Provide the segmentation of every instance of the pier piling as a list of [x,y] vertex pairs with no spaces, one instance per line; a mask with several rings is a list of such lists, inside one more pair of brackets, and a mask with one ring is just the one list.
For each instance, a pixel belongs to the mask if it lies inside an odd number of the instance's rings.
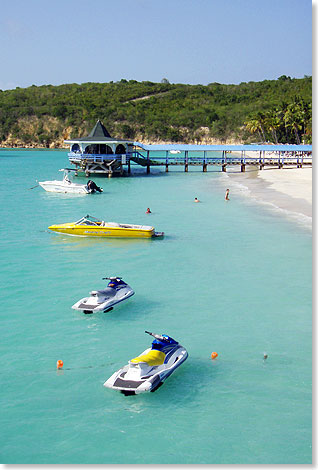
[[207,164],[206,155],[206,151],[204,151],[203,164],[203,172],[207,172]]
[[150,174],[150,157],[149,155],[150,153],[148,149],[147,154],[147,166],[146,164],[147,168],[147,174]]

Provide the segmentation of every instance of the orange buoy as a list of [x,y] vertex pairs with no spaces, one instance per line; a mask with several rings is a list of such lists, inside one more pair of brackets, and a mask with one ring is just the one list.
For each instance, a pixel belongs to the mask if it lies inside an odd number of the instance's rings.
[[218,353],[216,352],[212,352],[211,357],[211,359],[214,359],[218,357]]
[[59,369],[63,368],[63,361],[62,360],[58,360],[57,363],[57,369]]

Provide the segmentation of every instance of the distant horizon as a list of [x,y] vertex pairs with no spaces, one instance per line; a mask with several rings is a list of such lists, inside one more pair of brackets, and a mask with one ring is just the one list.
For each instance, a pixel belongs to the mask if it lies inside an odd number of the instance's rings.
[[0,89],[0,91],[9,91],[17,89],[24,89],[32,87],[51,86],[57,87],[67,85],[84,85],[90,83],[104,84],[119,83],[123,80],[130,82],[134,82],[143,83],[147,82],[156,83],[162,83],[162,79],[166,79],[170,85],[179,85],[202,86],[208,86],[211,84],[217,83],[221,85],[238,85],[246,83],[250,83],[254,82],[256,83],[266,81],[275,81],[284,76],[293,80],[294,79],[298,80],[313,76],[305,74],[301,77],[295,77],[284,74],[276,78],[270,79],[266,78],[259,80],[253,80],[243,81],[239,83],[224,83],[220,82],[198,83],[174,82],[170,82],[168,78],[164,77],[159,81],[147,80],[149,79],[142,80],[138,80],[130,78],[122,78],[115,81],[113,80],[101,82],[102,81],[92,81],[80,82],[60,83],[56,84],[52,83],[34,84],[29,85],[25,86],[17,86],[14,88]]

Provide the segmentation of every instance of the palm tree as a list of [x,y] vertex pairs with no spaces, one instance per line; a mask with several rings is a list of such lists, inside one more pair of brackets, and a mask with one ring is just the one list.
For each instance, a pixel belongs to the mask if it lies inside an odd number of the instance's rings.
[[310,103],[306,103],[303,99],[296,96],[291,104],[283,103],[277,108],[269,110],[265,114],[260,112],[253,116],[248,121],[244,122],[246,129],[252,134],[258,133],[260,140],[266,141],[266,132],[270,132],[275,143],[282,142],[287,142],[292,143],[296,141],[297,145],[301,143],[301,138],[307,141],[311,141],[312,115]]
[[279,116],[278,111],[276,108],[275,110],[271,110],[266,113],[265,116],[264,123],[265,121],[265,127],[269,129],[269,131],[271,131],[273,138],[273,139],[277,145],[278,139],[277,132],[281,126],[281,120]]
[[259,138],[261,141],[265,141],[265,135],[263,125],[261,121],[259,119],[255,118],[254,119],[250,119],[249,121],[244,122],[244,124],[247,130],[253,134],[258,133],[259,137]]
[[261,133],[262,138],[263,142],[266,142],[265,130],[264,125],[265,127],[265,116],[262,112],[258,112],[256,116],[256,119],[258,123],[260,133]]
[[302,130],[302,129],[304,125],[303,113],[300,105],[296,102],[294,102],[289,105],[284,115],[285,126],[293,131],[295,135],[297,145],[298,144],[300,144],[300,140],[299,133],[298,131]]
[[304,132],[303,137],[304,141],[308,143],[312,143],[312,111],[311,104],[306,104],[306,110],[305,108],[306,113],[305,115]]

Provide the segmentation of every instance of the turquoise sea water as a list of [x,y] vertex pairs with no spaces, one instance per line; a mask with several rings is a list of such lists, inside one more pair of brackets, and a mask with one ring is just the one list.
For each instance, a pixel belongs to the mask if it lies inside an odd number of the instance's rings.
[[[153,172],[147,177],[144,169],[129,178],[91,178],[105,189],[103,194],[79,196],[46,193],[42,188],[29,189],[39,180],[61,179],[58,169],[68,165],[66,151],[1,150],[1,288],[1,437],[0,462],[10,464],[194,464],[311,464],[311,233],[302,227],[238,196],[225,203],[221,173],[194,171]],[[154,393],[128,397],[103,387],[104,381],[115,371],[150,345],[150,339],[143,330],[169,334],[187,348],[190,358]],[[146,224],[167,235],[161,240],[101,240],[71,237],[50,233],[46,228],[51,224],[77,220],[87,213],[109,221]],[[135,289],[135,296],[109,313],[86,315],[71,309],[72,304],[93,289],[103,288],[102,276],[120,275]],[[55,370],[58,358],[64,361],[64,371]],[[211,361],[212,350],[218,352],[217,360]],[[194,196],[203,202],[194,205]],[[148,206],[153,214],[144,214]]]

